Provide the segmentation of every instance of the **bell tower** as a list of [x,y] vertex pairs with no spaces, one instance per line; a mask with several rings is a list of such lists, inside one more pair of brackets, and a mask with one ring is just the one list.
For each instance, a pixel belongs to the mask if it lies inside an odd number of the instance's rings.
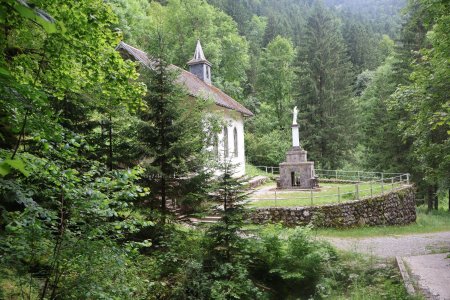
[[208,84],[211,85],[211,63],[206,59],[201,45],[200,40],[198,40],[197,43],[193,59],[186,63],[189,65],[189,71],[203,81]]

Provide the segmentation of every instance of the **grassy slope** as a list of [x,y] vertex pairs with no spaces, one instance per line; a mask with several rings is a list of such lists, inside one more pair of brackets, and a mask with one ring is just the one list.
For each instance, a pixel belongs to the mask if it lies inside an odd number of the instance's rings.
[[246,163],[245,168],[245,172],[246,176],[250,177],[250,178],[258,176],[265,176],[273,179],[276,175],[275,176],[269,173],[267,173],[257,168],[253,165],[249,163]]

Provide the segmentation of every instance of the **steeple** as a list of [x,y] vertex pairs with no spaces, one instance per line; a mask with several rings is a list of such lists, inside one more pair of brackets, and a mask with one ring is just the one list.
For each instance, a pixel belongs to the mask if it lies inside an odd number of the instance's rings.
[[197,43],[193,59],[186,63],[189,65],[189,71],[195,75],[200,79],[208,84],[211,84],[211,63],[206,59],[201,45],[200,40],[198,40]]

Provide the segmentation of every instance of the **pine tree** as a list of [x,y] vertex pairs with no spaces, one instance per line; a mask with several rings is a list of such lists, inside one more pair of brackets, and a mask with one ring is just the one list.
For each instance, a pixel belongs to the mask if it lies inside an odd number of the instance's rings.
[[[162,213],[165,213],[167,199],[177,200],[189,191],[189,183],[201,177],[207,181],[204,151],[208,137],[204,127],[205,123],[202,116],[207,103],[200,99],[189,97],[180,85],[175,82],[178,72],[175,67],[167,65],[164,59],[159,59],[154,68],[144,70],[142,75],[147,85],[147,93],[144,98],[146,106],[141,117],[143,121],[140,131],[143,154],[148,162],[146,168],[150,181],[151,193],[153,200],[160,200]],[[159,48],[159,57],[164,57],[164,49],[161,42]]]
[[243,219],[244,209],[242,201],[247,198],[247,194],[244,189],[241,179],[234,176],[235,172],[235,166],[226,160],[221,167],[222,175],[218,178],[217,193],[217,200],[223,204],[222,218],[218,223],[213,225],[207,232],[207,253],[204,264],[205,269],[213,281],[211,292],[212,298],[216,298],[220,295],[220,299],[257,299],[261,297],[261,293],[249,277],[250,260],[248,254],[248,241],[239,235],[243,225]]
[[353,137],[354,133],[353,126],[353,109],[351,95],[352,72],[338,21],[330,12],[319,3],[315,5],[312,13],[307,22],[306,35],[299,51],[299,82],[296,92],[299,96],[297,101],[300,112],[300,120],[301,140],[310,153],[311,158],[317,161],[323,168],[336,168],[340,166],[353,147]]

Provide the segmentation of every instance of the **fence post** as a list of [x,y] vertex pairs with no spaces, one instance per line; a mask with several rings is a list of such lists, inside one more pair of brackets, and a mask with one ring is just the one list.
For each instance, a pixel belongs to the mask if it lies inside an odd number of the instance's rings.
[[358,182],[359,180],[360,182],[360,171],[357,171]]
[[275,206],[277,206],[277,192],[275,188]]
[[356,194],[356,200],[359,200],[359,185],[357,182],[356,187],[356,192],[355,190]]
[[314,190],[310,189],[310,196],[311,202],[311,206],[313,206],[313,191]]
[[381,191],[383,195],[384,193],[384,178],[381,182]]
[[268,173],[268,169],[266,165],[265,168],[265,172]]
[[271,167],[271,172],[273,176],[274,173],[274,169],[275,168]]
[[394,177],[392,177],[391,180],[391,189],[393,192],[394,188]]
[[410,182],[409,180],[410,174],[409,173],[406,174],[407,178],[407,183],[409,186]]
[[340,188],[338,185],[338,203],[340,203]]
[[338,177],[338,172],[339,171],[335,170],[335,178],[337,181]]
[[370,187],[371,199],[373,196],[373,183],[374,182],[370,181]]

